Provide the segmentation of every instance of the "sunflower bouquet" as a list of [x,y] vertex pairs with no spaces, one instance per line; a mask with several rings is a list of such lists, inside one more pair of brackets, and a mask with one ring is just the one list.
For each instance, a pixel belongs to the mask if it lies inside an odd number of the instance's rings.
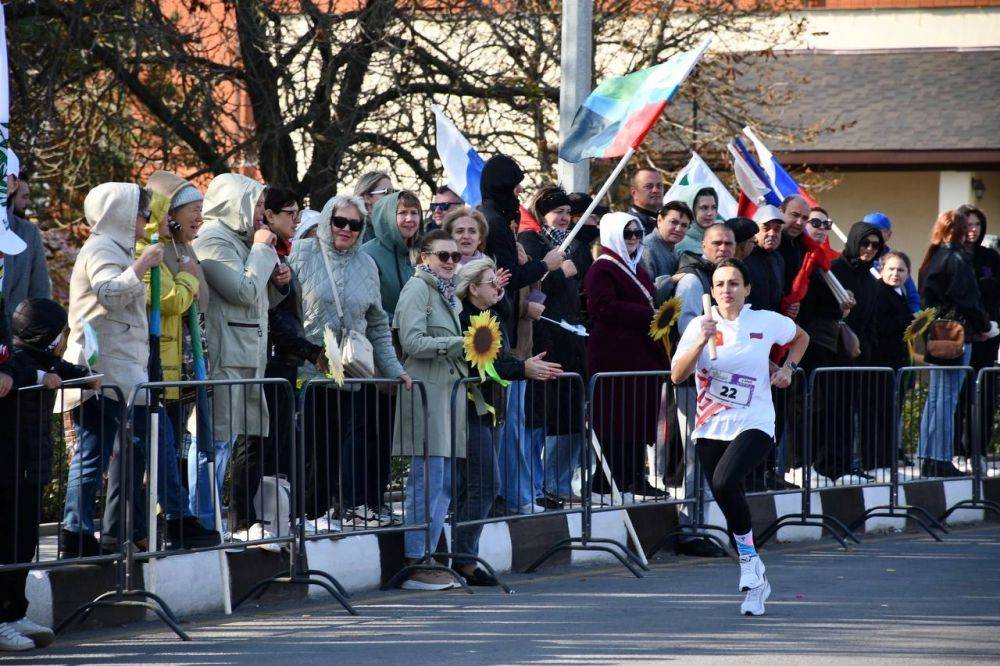
[[661,340],[668,358],[672,355],[672,350],[669,333],[671,329],[675,326],[679,318],[681,307],[680,299],[677,297],[673,297],[662,304],[655,312],[650,325],[649,336],[654,340]]
[[487,377],[504,387],[508,386],[510,382],[500,377],[495,368],[494,363],[499,354],[501,346],[501,334],[499,324],[495,317],[489,312],[483,312],[470,318],[470,325],[464,334],[463,345],[466,360],[478,370],[481,381],[485,382]]
[[903,339],[910,355],[911,359],[916,359],[923,356],[923,351],[917,349],[917,343],[923,343],[923,336],[933,321],[937,320],[938,312],[936,308],[931,307],[920,310],[915,315],[913,320],[904,331]]

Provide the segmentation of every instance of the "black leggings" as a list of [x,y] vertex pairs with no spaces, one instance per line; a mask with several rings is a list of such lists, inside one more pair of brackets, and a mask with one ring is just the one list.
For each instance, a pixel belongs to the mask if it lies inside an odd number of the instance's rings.
[[701,438],[697,440],[696,449],[705,477],[709,482],[716,500],[727,521],[731,533],[742,535],[752,530],[750,510],[745,497],[744,480],[768,454],[773,444],[773,439],[761,430],[751,429],[741,433],[731,441],[717,440]]

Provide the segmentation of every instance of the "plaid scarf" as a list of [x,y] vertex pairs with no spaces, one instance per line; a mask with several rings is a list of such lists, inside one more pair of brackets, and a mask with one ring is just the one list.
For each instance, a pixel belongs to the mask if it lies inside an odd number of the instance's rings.
[[545,236],[553,243],[556,248],[560,247],[562,243],[568,235],[570,231],[560,229],[557,227],[545,227],[544,232]]

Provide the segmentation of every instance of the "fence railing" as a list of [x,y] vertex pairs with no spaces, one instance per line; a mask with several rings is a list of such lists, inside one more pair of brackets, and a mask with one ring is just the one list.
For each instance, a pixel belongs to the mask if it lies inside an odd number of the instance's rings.
[[[709,538],[725,548],[729,533],[704,518],[710,497],[695,456],[690,490],[664,482],[666,445],[679,406],[666,372],[597,373],[585,385],[582,376],[568,373],[556,381],[512,383],[504,395],[472,378],[456,381],[451,391],[449,441],[434,443],[452,473],[446,487],[451,517],[432,507],[425,480],[432,475],[428,416],[445,407],[430,403],[420,381],[407,391],[397,379],[348,379],[341,388],[326,380],[310,382],[297,391],[284,379],[144,383],[128,399],[112,385],[87,393],[82,407],[68,403],[90,379],[64,383],[54,411],[72,415],[70,422],[27,404],[45,401],[46,388],[21,388],[15,433],[40,432],[24,419],[55,427],[54,473],[48,470],[46,443],[14,441],[13,467],[6,466],[14,539],[0,572],[8,573],[83,564],[115,566],[115,587],[63,620],[58,629],[102,606],[141,606],[157,614],[184,639],[176,617],[155,591],[137,586],[136,565],[156,566],[159,559],[196,551],[217,551],[226,577],[226,550],[253,547],[288,549],[289,570],[258,582],[236,604],[225,598],[226,611],[280,583],[320,586],[354,614],[346,589],[329,573],[308,568],[307,544],[359,534],[402,533],[411,561],[384,583],[389,588],[421,570],[446,571],[464,588],[466,583],[439,559],[490,567],[474,550],[478,533],[488,524],[579,514],[582,534],[551,545],[526,570],[530,572],[563,550],[604,551],[640,577],[648,556],[674,538]],[[1000,474],[997,421],[1000,410],[1000,368],[983,369],[974,380],[968,367],[914,367],[895,371],[885,368],[823,368],[806,376],[799,370],[788,389],[775,391],[777,452],[747,479],[751,493],[800,493],[800,511],[780,517],[756,536],[761,546],[787,525],[818,527],[846,547],[862,524],[876,517],[903,518],[937,539],[948,530],[942,523],[958,509],[1000,512],[1000,504],[982,497],[983,479]],[[888,488],[887,502],[863,511],[850,525],[812,504],[815,490],[862,485]],[[947,506],[940,517],[903,500],[900,489],[927,478],[956,476],[972,480],[972,497]],[[689,518],[646,553],[631,527],[629,509],[651,505],[680,506]],[[593,535],[594,515],[620,511],[630,544]],[[56,549],[48,542],[37,548],[37,526],[48,517],[62,529]],[[453,546],[443,548],[429,536],[447,519]],[[66,438],[77,440],[72,457],[59,448]],[[950,465],[957,452],[970,460],[958,471]],[[94,521],[103,506],[104,520]]]

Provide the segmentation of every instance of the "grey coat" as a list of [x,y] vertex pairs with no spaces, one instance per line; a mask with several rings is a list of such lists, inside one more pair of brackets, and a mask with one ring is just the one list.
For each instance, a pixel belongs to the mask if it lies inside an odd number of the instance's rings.
[[656,291],[655,298],[658,305],[667,300],[674,294],[676,283],[671,277],[677,272],[679,257],[674,248],[664,241],[658,230],[655,229],[643,238],[644,249],[640,262],[653,280]]
[[8,219],[10,229],[26,243],[27,248],[18,255],[5,255],[4,260],[5,278],[2,285],[3,304],[4,310],[2,314],[9,321],[17,305],[27,298],[51,298],[51,285],[45,255],[43,240],[41,233],[35,225],[9,212]]
[[[193,245],[210,290],[211,306],[206,315],[207,346],[212,363],[210,380],[261,379],[265,374],[268,326],[267,310],[282,299],[275,290],[269,288],[269,279],[279,257],[272,246],[252,242],[254,208],[264,186],[238,174],[223,174],[212,179],[203,203],[205,223]],[[226,440],[239,435],[267,436],[269,424],[268,410],[259,387],[233,386],[217,386],[213,393],[213,423],[215,440]]]
[[[359,251],[363,235],[359,233],[355,244],[345,251],[335,250],[330,224],[332,210],[325,206],[314,238],[295,240],[288,264],[301,282],[302,318],[307,340],[323,347],[324,329],[329,326],[341,342],[345,330],[354,330],[366,336],[372,345],[376,368],[383,377],[395,378],[403,374],[404,370],[393,348],[388,318],[381,305],[378,270],[373,259],[365,253]],[[324,261],[324,252],[334,277],[344,315],[344,321],[340,320]],[[306,381],[323,376],[311,363],[299,368],[299,378]]]
[[[404,359],[404,366],[414,381],[422,381],[426,392],[426,410],[422,408],[419,393],[415,387],[412,394],[403,391],[398,396],[393,449],[394,455],[423,455],[424,419],[426,414],[428,455],[451,457],[452,391],[455,382],[468,374],[468,364],[464,361],[463,339],[459,315],[438,291],[435,278],[419,269],[401,290],[393,325],[398,331]],[[460,396],[455,425],[457,457],[465,457],[467,421],[466,399]]]

